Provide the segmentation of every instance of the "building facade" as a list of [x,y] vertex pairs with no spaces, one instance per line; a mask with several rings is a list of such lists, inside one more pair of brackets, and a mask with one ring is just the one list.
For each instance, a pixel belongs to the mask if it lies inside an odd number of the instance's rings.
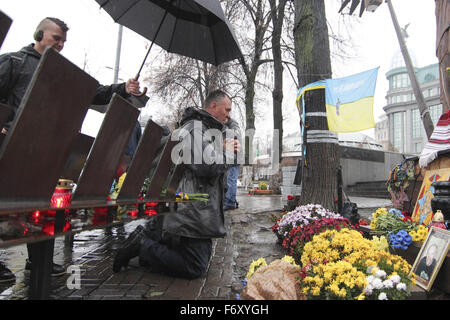
[[[376,124],[375,133],[375,137],[383,146],[387,150],[410,154],[420,154],[427,140],[426,133],[422,121],[420,113],[404,62],[400,52],[394,56],[390,70],[386,73],[386,77],[389,82],[389,88],[386,95],[386,105],[382,108],[386,113],[386,117]],[[433,123],[436,124],[442,112],[442,105],[440,101],[440,91],[438,63],[419,68],[415,67],[415,72],[427,106],[428,106]]]

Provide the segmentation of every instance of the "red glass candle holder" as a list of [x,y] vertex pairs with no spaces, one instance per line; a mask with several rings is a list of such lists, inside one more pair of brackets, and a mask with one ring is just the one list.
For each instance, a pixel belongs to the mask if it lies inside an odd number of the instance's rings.
[[53,208],[62,208],[70,206],[71,201],[72,189],[73,182],[71,180],[63,179],[59,179],[58,184],[56,187],[54,192],[50,201],[50,206]]

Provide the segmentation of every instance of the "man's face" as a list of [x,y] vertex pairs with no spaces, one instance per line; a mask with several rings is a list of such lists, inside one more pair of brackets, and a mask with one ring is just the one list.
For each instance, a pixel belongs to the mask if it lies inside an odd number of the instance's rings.
[[208,108],[208,112],[212,115],[218,120],[222,123],[224,124],[228,121],[232,106],[231,100],[227,97],[223,97],[217,101],[211,103],[210,107]]
[[58,25],[54,23],[50,23],[47,27],[43,32],[43,36],[42,40],[37,43],[36,42],[37,48],[36,48],[39,53],[39,49],[43,51],[47,46],[51,46],[55,51],[59,52],[63,49],[66,38],[66,32],[63,32]]

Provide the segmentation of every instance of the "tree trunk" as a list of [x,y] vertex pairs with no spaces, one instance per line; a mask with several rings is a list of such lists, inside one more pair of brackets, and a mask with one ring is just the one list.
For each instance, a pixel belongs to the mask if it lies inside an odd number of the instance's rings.
[[[339,152],[339,146],[336,138],[336,143],[323,143],[325,142],[314,143],[306,142],[306,154],[302,175],[302,189],[299,204],[302,205],[311,203],[315,204],[319,204],[328,209],[337,212],[337,205],[336,201],[338,194],[337,174],[340,161]],[[310,91],[305,94],[305,106],[306,112],[325,112],[325,89],[317,89],[319,90]],[[307,133],[313,130],[328,130],[328,126],[326,117],[306,117]]]
[[[255,83],[256,79],[249,77],[247,80],[247,85],[245,93],[245,99],[246,121],[246,132],[249,133],[254,132],[255,128],[255,117],[253,105],[254,105],[255,87]],[[253,136],[246,135],[245,138],[245,157],[244,155],[246,165],[251,165],[252,159],[251,160],[252,155],[252,151],[249,147],[253,145]]]
[[[331,77],[331,68],[330,53],[324,3],[324,0],[309,1],[295,0],[295,22],[294,33],[298,82],[300,87],[313,82]],[[302,190],[298,205],[309,204],[307,203],[319,204],[330,210],[337,211],[336,199],[338,186],[337,179],[338,168],[340,163],[339,154],[339,147],[337,143],[330,143],[316,139],[312,142],[303,141],[303,147],[306,152],[306,156],[303,160],[302,181]],[[325,100],[325,89],[317,89],[308,92],[304,95],[306,116],[305,124],[307,129],[307,133],[313,130],[321,130],[324,134],[329,134],[326,116],[317,116],[317,112],[326,113]],[[316,113],[314,117],[307,115],[312,112]]]
[[281,164],[282,154],[283,122],[282,110],[283,92],[283,71],[281,45],[281,36],[283,24],[285,8],[287,0],[279,0],[277,5],[277,0],[269,0],[271,7],[271,12],[273,29],[271,41],[272,45],[273,64],[274,72],[274,85],[272,93],[273,103],[273,112],[274,130],[278,130],[278,136],[274,134],[273,139],[273,146],[275,149],[278,145],[278,160]]
[[242,0],[242,3],[252,18],[254,25],[254,42],[253,51],[250,62],[248,64],[242,56],[239,60],[246,78],[245,102],[246,116],[246,124],[245,149],[245,153],[244,157],[246,165],[251,165],[252,160],[251,147],[253,144],[253,135],[246,135],[253,132],[254,132],[255,126],[254,101],[256,79],[259,67],[265,62],[261,59],[265,41],[265,35],[271,20],[270,14],[267,14],[266,6],[263,0],[258,0],[254,2],[246,0]]

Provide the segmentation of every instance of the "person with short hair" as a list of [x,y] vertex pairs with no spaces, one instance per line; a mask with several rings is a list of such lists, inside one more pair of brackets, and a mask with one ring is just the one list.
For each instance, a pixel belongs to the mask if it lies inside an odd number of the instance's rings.
[[[130,235],[116,254],[113,264],[113,271],[118,272],[128,265],[130,259],[139,256],[140,265],[149,267],[151,271],[188,279],[198,278],[205,273],[212,253],[212,239],[226,236],[224,221],[223,199],[224,195],[224,176],[232,164],[227,164],[224,158],[233,157],[235,152],[239,152],[240,144],[234,139],[227,139],[224,135],[224,125],[228,120],[232,105],[231,99],[224,91],[216,90],[208,95],[204,104],[204,109],[189,107],[184,111],[181,122],[181,127],[174,131],[171,137],[179,135],[183,147],[179,154],[184,160],[185,168],[177,190],[187,193],[203,193],[209,195],[208,203],[197,201],[179,202],[177,211],[161,215],[156,215],[144,226],[138,226]],[[186,157],[185,153],[189,153],[191,157]]]
[[[51,17],[45,17],[38,25],[33,35],[35,42],[24,47],[17,52],[11,52],[0,55],[0,101],[13,109],[9,116],[7,124],[3,124],[2,133],[6,134],[9,129],[35,71],[46,48],[50,47],[59,52],[64,48],[69,28],[64,22],[57,18]],[[132,93],[137,93],[139,88],[139,82],[131,79],[124,83],[108,86],[99,86],[94,97],[92,104],[107,104],[115,92],[126,98]]]

